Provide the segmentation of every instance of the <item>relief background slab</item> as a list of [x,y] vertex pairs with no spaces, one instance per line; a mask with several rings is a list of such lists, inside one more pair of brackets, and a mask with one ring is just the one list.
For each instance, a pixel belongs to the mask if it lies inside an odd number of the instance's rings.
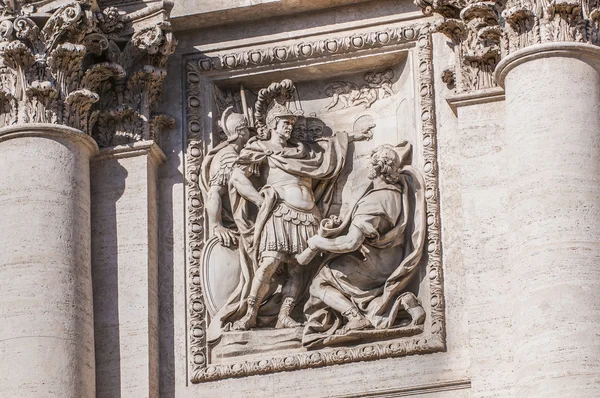
[[[446,350],[445,333],[442,255],[435,114],[434,103],[431,37],[426,24],[413,25],[366,31],[348,36],[309,39],[297,44],[243,51],[219,56],[191,55],[185,59],[187,144],[186,171],[188,277],[188,354],[190,379],[194,383],[219,379],[292,370]],[[423,333],[410,337],[401,337],[351,346],[308,351],[304,349],[267,353],[226,363],[211,358],[206,346],[205,331],[209,311],[201,266],[206,224],[198,180],[198,172],[203,156],[213,141],[215,107],[211,94],[215,85],[224,90],[242,83],[250,89],[263,87],[282,78],[291,78],[295,82],[305,115],[315,112],[334,131],[354,131],[360,117],[372,118],[377,125],[373,141],[357,143],[354,147],[354,169],[348,170],[344,190],[351,191],[353,182],[370,150],[383,143],[395,144],[404,138],[413,144],[413,163],[425,176],[427,207],[427,237],[425,263],[421,266],[419,297],[428,313]],[[368,110],[363,105],[342,109],[338,106],[327,112],[323,111],[331,99],[318,89],[334,81],[352,81],[358,84],[367,70],[381,71],[389,68],[394,70],[394,96],[376,100]],[[338,207],[347,193],[340,190],[336,197]],[[281,59],[273,63],[274,54],[279,54]]]
[[[434,396],[464,397],[472,392],[509,394],[504,388],[508,368],[502,365],[510,354],[510,336],[505,329],[496,329],[492,320],[510,313],[509,307],[498,307],[507,290],[496,288],[498,272],[506,268],[504,251],[491,251],[490,231],[499,234],[505,233],[502,224],[485,210],[503,197],[495,194],[505,181],[486,172],[489,163],[502,156],[503,152],[489,151],[490,132],[465,135],[459,132],[458,120],[445,98],[453,93],[441,79],[442,71],[453,64],[454,57],[447,38],[441,34],[433,34],[433,58],[440,201],[442,224],[446,350],[424,355],[412,355],[284,372],[274,372],[243,378],[235,377],[192,384],[190,380],[193,369],[190,350],[189,289],[190,285],[187,213],[189,202],[186,183],[188,179],[187,145],[188,123],[185,112],[187,93],[187,61],[206,56],[215,56],[307,40],[350,36],[356,33],[431,22],[432,18],[423,16],[410,0],[378,0],[316,12],[213,27],[194,26],[192,30],[176,32],[178,46],[170,61],[160,109],[176,118],[176,127],[162,137],[161,146],[168,159],[159,170],[159,187],[161,210],[159,219],[160,391],[166,397],[226,396],[255,397],[258,390],[266,396],[279,396],[283,390],[288,397],[362,396],[368,393],[400,391],[405,395],[415,391],[419,394],[435,391]],[[222,76],[266,76],[265,67],[246,70],[235,69]],[[478,198],[490,205],[468,217],[464,216]],[[484,111],[490,120],[499,120],[504,116],[500,108],[490,107]],[[283,69],[289,72],[301,68],[300,62],[272,67],[271,72]],[[473,185],[473,179],[485,174],[485,184]],[[331,64],[327,59],[313,60],[305,62]],[[494,140],[501,140],[501,130],[493,133]],[[349,56],[362,62],[370,57]],[[485,258],[481,257],[482,246],[487,249]],[[213,72],[201,74],[204,80]],[[480,234],[484,224],[488,233]],[[491,378],[483,376],[491,374],[500,376]]]

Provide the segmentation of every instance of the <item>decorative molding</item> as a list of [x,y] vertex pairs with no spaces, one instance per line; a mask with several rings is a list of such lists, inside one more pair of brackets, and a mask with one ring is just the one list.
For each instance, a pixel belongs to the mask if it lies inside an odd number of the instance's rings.
[[157,101],[166,72],[166,63],[176,44],[171,32],[171,26],[167,19],[171,4],[165,2],[128,15],[112,6],[101,11],[95,0],[78,0],[60,4],[52,13],[40,13],[52,4],[46,1],[36,2],[16,2],[14,6],[4,8],[6,16],[0,23],[0,127],[14,124],[43,123],[59,124],[75,128],[93,136],[101,147],[157,138],[158,129],[169,124],[166,117],[155,114]]
[[505,97],[504,89],[500,87],[493,87],[493,88],[467,93],[458,94],[447,97],[446,100],[453,111],[456,115],[459,107],[499,101],[503,101]]
[[[201,281],[201,260],[204,247],[204,209],[199,178],[204,153],[207,148],[204,139],[202,118],[206,111],[201,109],[201,99],[210,82],[200,77],[205,71],[216,69],[214,62],[205,58],[194,58],[187,61],[186,103],[187,139],[186,164],[187,232],[188,306],[188,336],[189,376],[192,383],[290,370],[318,367],[344,363],[442,351],[446,349],[443,286],[441,228],[438,183],[437,149],[433,81],[432,50],[430,24],[385,30],[357,35],[364,45],[345,47],[340,51],[321,52],[323,47],[317,52],[297,53],[281,62],[330,55],[337,52],[355,51],[402,43],[415,43],[418,62],[418,88],[420,95],[420,114],[424,164],[423,172],[426,184],[428,239],[426,246],[428,257],[426,277],[430,287],[430,312],[425,333],[399,340],[391,340],[349,347],[311,351],[280,357],[275,357],[230,364],[209,364],[206,341],[207,307]],[[259,51],[270,56],[258,59],[250,65],[246,56],[253,51],[243,52],[234,57],[236,62],[226,64],[234,68],[241,67],[253,68],[268,65],[279,46]],[[335,43],[353,43],[349,37],[340,41],[331,39]],[[385,31],[387,39],[377,39]],[[301,48],[298,44],[287,48]],[[316,41],[320,45],[325,41]],[[369,42],[363,39],[369,37]]]
[[532,45],[551,42],[574,42],[600,45],[600,3],[593,1],[566,0],[562,1],[522,0],[413,0],[426,15],[439,14],[444,18],[437,26],[437,31],[445,34],[453,41],[456,58],[456,93],[469,92],[498,86],[493,73],[500,59],[514,52]]
[[600,47],[586,43],[566,42],[549,42],[540,44],[532,45],[510,54],[501,60],[496,69],[496,78],[499,84],[503,87],[507,74],[515,67],[531,60],[543,58],[559,57],[564,58],[576,58],[592,64],[596,64],[600,58]]
[[146,141],[140,141],[125,145],[114,146],[107,148],[101,148],[99,152],[92,160],[92,162],[108,160],[109,159],[120,159],[148,155],[152,158],[158,160],[159,163],[163,163],[168,158],[156,143],[156,141],[148,140]]
[[370,397],[381,398],[394,398],[406,396],[424,395],[439,392],[462,390],[471,388],[471,382],[468,378],[464,380],[459,380],[437,383],[400,388],[390,389],[374,392],[364,392],[357,394],[338,396],[333,398],[366,398]]
[[394,45],[412,42],[422,33],[423,25],[412,25],[407,27],[390,28],[376,31],[304,42],[283,46],[247,50],[219,55],[212,57],[204,55],[197,60],[198,74],[211,71],[229,70],[267,66],[297,61],[314,59],[342,54],[351,53]]

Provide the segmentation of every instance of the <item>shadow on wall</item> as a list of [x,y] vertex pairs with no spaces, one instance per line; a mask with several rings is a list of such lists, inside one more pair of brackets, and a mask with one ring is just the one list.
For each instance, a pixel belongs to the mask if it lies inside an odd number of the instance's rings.
[[[159,229],[158,250],[159,251],[158,276],[159,328],[158,332],[159,338],[160,396],[164,398],[173,398],[175,394],[175,337],[174,288],[175,284],[174,275],[175,250],[174,243],[174,217],[173,212],[175,200],[176,189],[180,189],[181,194],[184,194],[183,176],[180,171],[181,163],[179,155],[181,150],[180,131],[167,131],[163,134],[162,147],[168,160],[158,170]],[[179,253],[185,253],[185,248],[177,248]],[[185,217],[178,213],[178,217]],[[179,282],[183,281],[183,277]]]
[[117,217],[116,203],[123,194],[125,189],[125,183],[128,173],[126,169],[120,165],[116,158],[92,163],[91,176],[92,272],[93,292],[96,372],[96,393],[98,397],[106,397],[117,398],[121,397],[121,377],[119,324],[118,263]]

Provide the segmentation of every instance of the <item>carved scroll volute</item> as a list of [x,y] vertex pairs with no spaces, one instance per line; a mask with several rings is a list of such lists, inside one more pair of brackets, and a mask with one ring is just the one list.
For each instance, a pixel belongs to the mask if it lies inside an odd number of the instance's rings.
[[[97,138],[103,136],[99,141],[101,146],[115,145],[112,138],[118,131],[127,130],[129,126],[143,126],[117,141],[121,143],[153,138],[160,127],[168,125],[163,117],[156,119],[152,112],[160,95],[169,55],[173,53],[176,45],[167,16],[172,4],[165,1],[129,15],[112,6],[101,12],[95,0],[75,0],[59,7],[50,15],[35,9],[39,3],[15,2],[3,8],[6,17],[0,23],[0,127],[16,123],[57,123],[76,128]],[[46,22],[38,26],[40,15],[47,15]],[[35,20],[28,16],[37,11]]]

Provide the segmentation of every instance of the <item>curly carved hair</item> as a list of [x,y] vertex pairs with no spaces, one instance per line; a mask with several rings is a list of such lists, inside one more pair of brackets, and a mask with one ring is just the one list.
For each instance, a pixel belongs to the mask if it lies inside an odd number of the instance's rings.
[[378,176],[382,177],[384,181],[390,184],[396,184],[400,179],[400,171],[401,161],[399,156],[394,147],[388,144],[386,144],[378,147],[371,152],[370,162],[373,172],[372,179]]

